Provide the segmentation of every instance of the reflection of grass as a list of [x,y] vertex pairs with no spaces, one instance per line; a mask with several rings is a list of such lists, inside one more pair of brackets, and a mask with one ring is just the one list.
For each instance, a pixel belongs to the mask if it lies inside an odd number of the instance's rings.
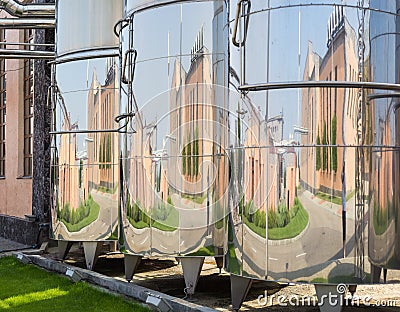
[[376,235],[380,235],[384,234],[388,227],[388,222],[389,218],[388,217],[388,213],[387,209],[383,209],[376,205],[374,205],[373,216],[373,223],[374,231]]
[[112,233],[107,239],[108,240],[118,240],[118,225],[116,228]]
[[134,227],[138,229],[142,229],[148,227],[149,227],[149,225],[143,221],[141,220],[137,221],[139,222],[133,221],[135,220],[128,216],[127,215],[128,220],[131,224]]
[[118,184],[112,189],[102,186],[98,187],[98,191],[103,193],[114,194],[116,193],[114,192],[116,192],[118,188]]
[[328,279],[326,278],[320,277],[318,277],[313,279],[312,278],[311,283],[328,283]]
[[186,256],[214,256],[214,247],[213,245],[209,245],[211,246],[203,247],[199,248],[197,251],[189,254]]
[[[326,201],[328,201],[338,205],[342,205],[342,201],[341,197],[338,197],[333,195],[320,192],[319,191],[316,195],[317,197]],[[351,192],[347,194],[346,198],[346,202],[347,201],[355,195],[355,190],[352,190]]]
[[182,197],[183,198],[191,200],[191,201],[196,203],[198,204],[202,204],[206,198],[207,196],[206,194],[202,196],[197,196],[187,195],[183,194]]
[[236,256],[234,245],[233,243],[229,243],[228,250],[228,269],[230,273],[236,274],[240,274],[240,266]]
[[[275,223],[273,228],[268,228],[268,239],[272,240],[276,240],[287,239],[292,238],[298,235],[304,230],[308,223],[308,214],[298,199],[295,199],[295,204],[290,211],[285,210],[286,212],[286,218],[287,222],[285,226],[277,227]],[[258,226],[255,222],[251,222],[245,214],[243,214],[242,217],[245,224],[254,232],[261,237],[266,238],[266,228]],[[276,220],[280,216],[276,213],[269,212],[268,217],[272,218],[274,215]],[[268,220],[270,224],[272,220]],[[292,212],[295,215],[291,216]]]
[[25,265],[10,257],[0,259],[0,311],[11,311],[31,312],[48,311],[92,311],[96,310],[96,306],[101,307],[101,311],[114,311],[117,306],[119,312],[128,311],[149,311],[149,309],[137,304],[125,300],[120,296],[115,296],[99,291],[83,282],[73,283],[66,278],[58,275],[47,272],[31,265]]
[[317,197],[326,201],[328,201],[335,204],[340,205],[342,204],[342,202],[341,198],[333,195],[320,192],[319,191],[316,195]]
[[[348,275],[340,275],[326,278],[322,277],[318,277],[311,280],[310,283],[326,283],[341,284],[339,283],[352,284],[357,283],[357,278],[352,274]],[[370,274],[366,274],[365,281],[369,281],[370,279]]]
[[307,212],[304,208],[300,202],[299,203],[298,210],[296,214],[285,227],[279,228],[273,228],[268,230],[268,239],[272,240],[276,240],[287,239],[295,237],[301,233],[306,227],[308,223],[309,217]]
[[248,220],[246,216],[243,215],[243,220],[246,225],[254,232],[260,236],[262,236],[264,239],[266,236],[266,228],[259,227],[253,223]]
[[177,227],[171,226],[165,224],[163,223],[165,222],[161,223],[157,221],[153,221],[152,226],[153,227],[158,229],[162,231],[173,231],[177,230]]
[[152,214],[152,220],[153,218],[152,226],[160,230],[165,231],[175,231],[177,228],[179,224],[179,213],[178,211],[173,205],[169,204],[161,203],[157,208],[153,209]]
[[76,224],[72,224],[62,219],[61,221],[64,223],[67,228],[69,232],[75,232],[79,231],[93,222],[97,219],[99,214],[100,208],[99,204],[97,203],[90,197],[88,201],[87,200],[87,204],[89,208],[89,212],[88,216],[84,218]]

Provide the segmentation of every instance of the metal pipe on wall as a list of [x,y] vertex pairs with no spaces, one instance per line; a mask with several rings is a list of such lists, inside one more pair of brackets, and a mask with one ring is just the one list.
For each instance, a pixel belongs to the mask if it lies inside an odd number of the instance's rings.
[[50,59],[54,59],[55,55],[54,52],[45,51],[25,50],[18,50],[0,49],[0,59]]
[[35,29],[39,28],[41,29],[50,28],[54,28],[55,26],[55,19],[40,19],[18,18],[1,18],[0,21],[0,29]]
[[29,5],[25,5],[13,0],[0,0],[0,8],[2,8],[12,15],[18,17],[27,17],[34,18],[43,16],[54,17],[55,15],[55,5],[53,4],[34,5],[30,4]]

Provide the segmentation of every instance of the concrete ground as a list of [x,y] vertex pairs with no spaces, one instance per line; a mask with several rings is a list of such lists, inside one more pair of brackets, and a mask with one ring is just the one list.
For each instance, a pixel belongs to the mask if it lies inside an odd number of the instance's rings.
[[15,242],[11,240],[0,237],[0,255],[6,253],[6,252],[8,253],[17,250],[22,250],[30,248],[30,246],[25,245]]
[[[311,285],[298,285],[286,287],[277,292],[264,282],[255,282],[242,307],[241,311],[280,311],[291,312],[298,311],[302,312],[319,311],[318,306],[310,306],[307,301],[315,297],[315,288]],[[132,282],[138,285],[184,299],[184,282],[181,267],[174,258],[144,258],[140,264]],[[394,311],[400,311],[400,271],[388,271],[388,284],[372,285],[359,285],[356,294],[361,300],[361,304],[357,306],[357,302],[353,302],[354,306],[349,303],[343,310],[344,312],[373,311],[385,312]],[[221,311],[230,311],[231,307],[229,274],[223,272],[220,275],[213,258],[206,258],[195,294],[190,300],[194,303],[212,308]],[[100,256],[94,269],[97,272],[125,282],[124,273],[123,256],[118,253],[108,253]],[[79,267],[85,268],[83,249],[76,243],[68,255],[65,263]],[[0,238],[0,256],[6,254],[5,250],[24,248],[25,246]],[[48,252],[43,256],[53,259],[58,259],[57,248],[49,248]],[[391,304],[396,306],[384,307],[373,307],[368,304]],[[297,299],[301,305],[291,306],[291,302],[295,302]],[[276,293],[274,299],[270,301],[272,293]],[[266,291],[269,297],[264,300]],[[104,245],[104,253],[108,247]],[[367,299],[367,304],[362,303]]]

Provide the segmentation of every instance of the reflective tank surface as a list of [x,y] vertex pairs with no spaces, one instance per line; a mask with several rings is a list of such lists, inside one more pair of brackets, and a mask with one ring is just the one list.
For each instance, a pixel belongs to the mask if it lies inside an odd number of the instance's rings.
[[79,0],[57,0],[56,6],[57,30],[57,45],[56,43],[58,59],[69,54],[85,51],[95,53],[102,49],[103,54],[105,50],[118,48],[118,40],[113,31],[114,25],[122,18],[123,12],[123,0],[87,0],[83,1]]
[[232,166],[230,177],[230,212],[228,231],[228,251],[225,263],[226,270],[240,276],[280,281],[309,282],[313,283],[368,282],[366,276],[376,266],[387,268],[399,268],[399,257],[397,224],[399,204],[399,109],[398,98],[373,99],[376,93],[388,94],[398,91],[398,64],[395,60],[398,44],[398,18],[396,14],[396,1],[293,1],[272,0],[268,1],[241,1],[239,6],[230,5],[230,30],[233,38],[230,46],[229,75],[230,90],[239,90],[243,93],[237,102],[229,101],[229,153]]
[[[120,195],[119,182],[120,177],[119,162],[119,126],[114,119],[120,114],[118,40],[113,32],[113,26],[122,15],[122,1],[66,1],[58,0],[57,5],[58,24],[57,57],[53,69],[52,103],[53,102],[51,179],[52,183],[52,238],[65,241],[84,241],[88,242],[118,238],[118,208]],[[76,53],[74,60],[64,58],[65,53]],[[76,25],[66,24],[66,20],[70,21],[73,11]],[[96,26],[102,23],[109,26],[104,31]],[[92,52],[98,52],[95,59]],[[80,17],[75,19],[75,14],[80,14]],[[120,11],[118,16],[115,10]],[[87,266],[92,267],[93,263]],[[98,29],[98,33],[93,30]]]
[[[370,149],[369,178],[369,242],[368,246],[369,258],[372,264],[380,268],[391,269],[400,269],[400,242],[399,235],[400,199],[400,131],[399,124],[400,120],[399,97],[391,92],[384,92],[377,90],[373,90],[370,95],[370,101],[367,109],[370,133],[369,143],[375,147]],[[399,84],[399,74],[400,17],[394,14],[399,13],[400,3],[396,1],[383,2],[379,1],[371,1],[371,8],[375,9],[370,16],[371,55],[370,60],[370,80]],[[380,11],[388,11],[392,14],[385,14]],[[394,64],[389,67],[385,64]]]
[[161,5],[165,1],[128,1],[129,22],[122,31],[123,62],[121,92],[123,109],[135,114],[127,127],[126,133],[121,135],[123,179],[123,195],[122,214],[124,245],[127,252],[138,255],[221,256],[226,253],[229,191],[229,154],[227,150],[229,136],[228,115],[228,14],[226,1],[185,1]]

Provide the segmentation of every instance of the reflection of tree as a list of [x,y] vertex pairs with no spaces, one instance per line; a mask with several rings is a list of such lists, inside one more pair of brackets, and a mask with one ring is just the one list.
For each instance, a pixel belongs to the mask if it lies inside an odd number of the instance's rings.
[[323,144],[322,152],[323,156],[322,154],[323,159],[322,166],[323,170],[327,170],[328,166],[328,155],[327,138],[327,126],[325,120],[324,122],[322,140],[322,146]]
[[73,225],[77,224],[89,216],[91,212],[95,211],[93,210],[98,210],[99,205],[94,201],[91,195],[89,195],[89,198],[84,201],[77,209],[71,208],[69,203],[68,202],[60,209],[59,205],[57,205],[58,207],[57,215],[59,219]]
[[183,174],[189,177],[197,177],[199,173],[199,142],[198,127],[195,131],[194,137],[189,133],[188,139],[188,143],[183,147],[182,152],[182,170]]
[[135,228],[139,228],[153,227],[163,231],[173,231],[177,229],[179,221],[179,214],[173,204],[172,200],[169,195],[166,203],[162,201],[158,202],[154,207],[150,209],[151,215],[145,212],[145,208],[141,204],[139,200],[137,200],[132,203],[128,194],[127,209],[127,218],[129,222]]
[[338,167],[337,159],[338,157],[338,153],[336,144],[337,130],[337,119],[336,114],[335,114],[332,119],[331,125],[332,145],[333,145],[332,150],[332,157],[330,165],[331,169],[332,170],[336,172]]
[[317,171],[321,169],[321,141],[319,133],[319,131],[318,129],[316,143],[317,144],[316,151],[316,169]]
[[99,160],[100,166],[99,164],[100,169],[110,169],[111,167],[112,155],[111,157],[112,150],[111,133],[109,133],[104,136],[103,135],[100,141],[99,156]]

